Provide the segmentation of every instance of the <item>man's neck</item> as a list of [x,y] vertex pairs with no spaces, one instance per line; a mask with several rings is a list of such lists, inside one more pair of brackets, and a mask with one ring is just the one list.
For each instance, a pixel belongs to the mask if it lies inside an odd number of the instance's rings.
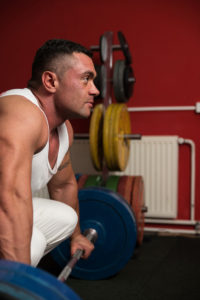
[[63,123],[65,122],[57,113],[54,102],[54,98],[52,94],[50,94],[43,92],[39,89],[40,90],[31,89],[32,92],[37,99],[40,107],[42,109],[46,116],[48,121],[50,131],[53,131],[59,126]]

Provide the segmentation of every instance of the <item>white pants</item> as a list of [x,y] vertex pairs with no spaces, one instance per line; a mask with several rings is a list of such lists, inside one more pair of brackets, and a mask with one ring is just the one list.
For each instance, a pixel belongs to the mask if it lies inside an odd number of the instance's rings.
[[70,236],[73,232],[77,224],[78,218],[76,213],[74,209],[67,205],[58,201],[53,200],[49,199],[39,198],[33,198],[33,228],[31,244],[31,265],[36,267],[42,257],[49,252],[59,244]]

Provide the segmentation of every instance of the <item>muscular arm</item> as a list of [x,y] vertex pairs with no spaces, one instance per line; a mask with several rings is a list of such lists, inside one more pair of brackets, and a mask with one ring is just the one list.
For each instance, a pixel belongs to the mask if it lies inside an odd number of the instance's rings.
[[30,263],[30,245],[32,230],[32,207],[31,182],[31,168],[32,156],[39,145],[38,144],[38,138],[37,134],[39,131],[32,119],[34,116],[38,117],[38,112],[31,110],[31,104],[26,105],[24,101],[29,101],[13,96],[0,99],[0,258],[17,261],[25,263]]
[[[69,151],[65,156],[63,161],[57,173],[51,180],[48,185],[49,194],[51,199],[57,200],[67,204],[71,206],[76,212],[79,218],[79,209],[78,192],[78,188],[76,180],[73,169],[71,164],[70,155]],[[92,243],[91,243],[81,234],[79,221],[74,232],[71,237],[71,252],[72,254],[79,248],[84,250],[85,252],[83,257],[86,258],[89,256],[94,247]],[[70,139],[70,145],[72,144],[73,136],[72,130],[70,125],[68,123],[68,131]]]
[[[64,159],[61,165],[58,170],[57,174],[52,178],[48,185],[49,194],[51,199],[57,200],[61,202],[65,203],[73,208],[79,216],[78,189],[77,184],[72,167],[70,159],[70,155],[69,151],[68,151],[64,158]],[[80,230],[79,226],[77,226],[76,231],[77,234],[79,234]]]

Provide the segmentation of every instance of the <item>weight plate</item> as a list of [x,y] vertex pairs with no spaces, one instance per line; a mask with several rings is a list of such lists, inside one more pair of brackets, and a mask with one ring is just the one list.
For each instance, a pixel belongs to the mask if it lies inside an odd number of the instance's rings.
[[117,191],[131,206],[132,198],[131,200],[132,195],[132,191],[134,178],[133,176],[121,176],[119,179],[117,190]]
[[109,163],[109,169],[112,170],[118,170],[117,163],[115,157],[115,130],[116,114],[118,109],[118,105],[114,105],[116,104],[112,105],[111,104],[111,109],[112,109],[110,117],[110,125],[109,129],[110,133],[109,134],[110,145],[109,156],[110,154]]
[[113,114],[113,108],[112,104],[107,107],[104,117],[103,126],[103,151],[106,164],[107,168],[111,170],[113,169],[112,164],[113,150],[114,144],[113,146],[112,131],[113,123],[112,116],[113,118],[112,112]]
[[93,111],[90,122],[89,134],[89,138],[90,152],[92,161],[94,168],[98,171],[102,170],[103,155],[102,138],[103,118],[103,104],[99,104],[97,105],[96,105]]
[[94,82],[96,86],[100,93],[96,98],[97,99],[104,99],[106,95],[106,89],[107,73],[105,65],[95,65],[95,67],[97,75],[95,79],[94,78]]
[[131,132],[130,117],[127,108],[125,104],[114,103],[109,105],[105,113],[104,121],[103,126],[103,149],[106,165],[109,170],[116,171],[123,171],[127,164],[129,156],[130,141],[124,138],[124,134],[130,134]]
[[117,192],[117,189],[120,177],[115,175],[110,175],[112,176],[109,176],[106,182],[105,187],[115,192]]
[[133,90],[135,82],[135,79],[133,70],[131,66],[129,65],[127,66],[125,66],[123,79],[124,87],[124,91],[126,99],[128,99],[127,102],[133,94]]
[[42,299],[47,300],[51,299],[62,300],[80,300],[80,297],[75,294],[67,285],[59,281],[53,276],[42,270],[20,263],[2,260],[0,262],[0,295],[6,295],[12,299],[29,300],[40,300]]
[[130,65],[132,63],[132,59],[128,44],[123,33],[119,31],[118,34],[117,32],[118,37],[121,47],[122,50],[125,57],[126,63],[128,65]]
[[84,175],[81,175],[78,181],[78,189],[79,189],[83,188],[88,177],[88,175],[86,174],[82,174]]
[[[79,191],[80,215],[80,222],[81,230],[83,231],[88,228],[94,228],[98,234],[98,238],[95,244],[95,249],[87,260],[80,259],[72,271],[72,275],[77,278],[88,280],[98,280],[107,278],[112,276],[119,272],[127,263],[132,256],[136,243],[136,238],[137,236],[135,219],[131,209],[127,202],[119,195],[105,188],[95,187],[97,188],[85,188]],[[53,257],[62,268],[67,264],[69,258],[66,254],[67,240],[53,250]]]
[[112,139],[113,137],[114,151],[113,150],[114,154],[113,156],[115,161],[115,170],[122,171],[124,171],[127,165],[129,157],[130,144],[130,140],[129,139],[125,139],[124,136],[126,134],[130,134],[131,132],[130,116],[128,112],[127,108],[125,104],[114,104],[117,106],[117,110],[115,111],[114,124],[114,129]]
[[126,102],[129,100],[133,93],[133,89],[135,81],[133,70],[131,66],[129,65],[127,66],[123,60],[117,60],[115,63],[113,73],[113,85],[115,98],[117,102]]
[[84,188],[89,187],[101,186],[102,182],[102,177],[99,175],[92,175],[88,176],[88,177],[84,185]]
[[127,102],[128,100],[128,99],[125,94],[124,80],[125,62],[122,60],[117,60],[114,65],[113,76],[113,86],[115,98],[117,102]]
[[102,63],[106,62],[107,58],[108,48],[107,40],[105,36],[103,34],[100,38],[100,58],[102,62]]
[[144,231],[144,214],[143,210],[144,204],[144,184],[142,176],[135,176],[134,179],[132,193],[132,203],[131,203],[134,213],[136,219],[137,229],[137,245],[139,246],[141,245],[143,241]]

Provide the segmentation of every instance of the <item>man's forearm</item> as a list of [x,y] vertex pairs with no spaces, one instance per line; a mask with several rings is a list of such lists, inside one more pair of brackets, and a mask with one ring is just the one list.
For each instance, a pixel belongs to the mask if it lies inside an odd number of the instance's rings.
[[0,209],[0,258],[3,259],[15,261],[30,264],[31,261],[30,256],[30,252],[31,232],[32,232],[30,224],[30,220],[26,220],[25,214],[21,215],[16,212],[16,216],[14,218],[8,215],[5,215]]

